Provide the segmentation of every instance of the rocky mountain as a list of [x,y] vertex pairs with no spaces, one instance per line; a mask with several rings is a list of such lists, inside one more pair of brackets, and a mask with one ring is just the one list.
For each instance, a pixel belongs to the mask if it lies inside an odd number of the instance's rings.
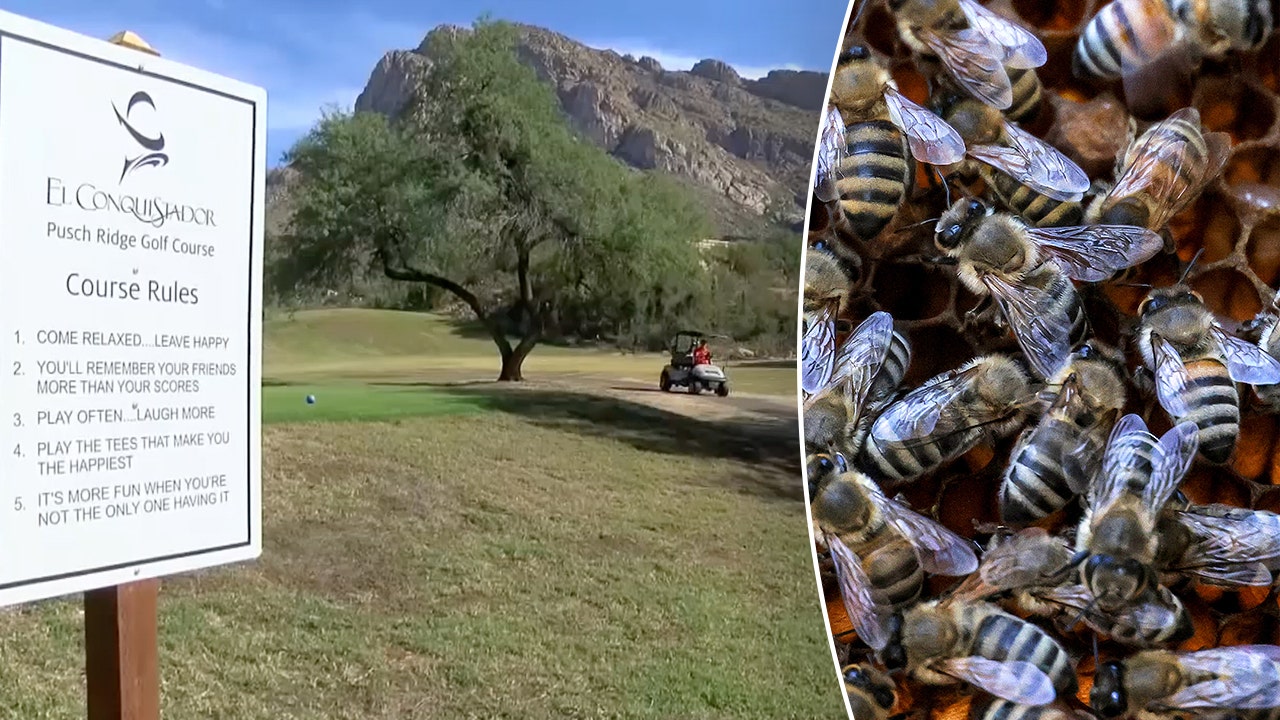
[[[636,58],[590,47],[543,28],[520,25],[519,57],[553,87],[571,124],[605,150],[636,168],[668,172],[705,197],[723,235],[751,234],[767,222],[780,218],[797,225],[802,218],[816,130],[826,83],[824,72],[775,70],[759,80],[744,79],[726,62],[704,59],[687,71],[666,70],[653,57]],[[416,49],[390,51],[378,62],[354,109],[396,115],[408,104],[422,74],[430,71],[433,50],[447,46],[449,39],[470,30],[444,24],[430,31]]]

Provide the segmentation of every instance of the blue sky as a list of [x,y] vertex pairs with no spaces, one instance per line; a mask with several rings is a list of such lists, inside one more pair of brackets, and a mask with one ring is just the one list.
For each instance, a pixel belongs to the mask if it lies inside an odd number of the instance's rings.
[[325,0],[7,0],[5,10],[103,39],[124,28],[135,31],[166,57],[265,87],[268,91],[268,159],[272,166],[329,104],[350,108],[376,63],[387,50],[415,48],[429,29],[440,23],[468,25],[482,14],[544,26],[594,47],[656,57],[667,69],[688,69],[696,60],[710,57],[727,61],[746,77],[757,77],[774,68],[829,70],[846,8],[845,0],[519,0],[454,0],[450,2],[374,0],[357,3]]

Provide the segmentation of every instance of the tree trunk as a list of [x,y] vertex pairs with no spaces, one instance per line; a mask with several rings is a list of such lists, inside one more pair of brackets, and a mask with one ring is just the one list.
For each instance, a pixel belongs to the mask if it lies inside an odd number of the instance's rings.
[[504,382],[518,382],[523,381],[522,369],[523,363],[537,344],[536,335],[530,334],[525,337],[515,348],[502,352],[502,368],[497,381]]

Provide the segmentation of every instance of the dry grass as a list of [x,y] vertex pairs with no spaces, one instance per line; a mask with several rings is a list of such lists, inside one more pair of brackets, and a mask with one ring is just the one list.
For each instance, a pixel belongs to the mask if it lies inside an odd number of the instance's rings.
[[[265,554],[258,563],[165,581],[161,592],[164,717],[259,719],[470,717],[834,718],[843,716],[807,561],[807,533],[798,484],[798,459],[794,421],[773,428],[774,448],[723,425],[649,415],[624,403],[582,416],[574,399],[534,393],[520,401],[487,396],[454,399],[481,408],[475,412],[381,422],[272,425],[264,432]],[[0,717],[27,720],[84,716],[80,605],[74,600],[43,602],[0,617]],[[768,464],[730,452],[749,443],[776,461]],[[601,424],[605,415],[638,420]]]

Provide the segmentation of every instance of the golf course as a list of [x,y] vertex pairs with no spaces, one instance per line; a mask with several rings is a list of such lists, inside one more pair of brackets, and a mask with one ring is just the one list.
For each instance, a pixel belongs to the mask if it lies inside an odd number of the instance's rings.
[[[263,455],[264,553],[256,562],[163,579],[159,599],[164,718],[260,720],[351,718],[832,718],[844,716],[816,598],[801,494],[793,363],[727,363],[730,397],[657,391],[665,355],[540,345],[524,363],[525,383],[493,383],[500,362],[491,338],[436,314],[365,309],[320,309],[270,315],[264,322]],[[83,626],[79,596],[15,607],[0,614],[0,716],[25,720],[84,717]]]

